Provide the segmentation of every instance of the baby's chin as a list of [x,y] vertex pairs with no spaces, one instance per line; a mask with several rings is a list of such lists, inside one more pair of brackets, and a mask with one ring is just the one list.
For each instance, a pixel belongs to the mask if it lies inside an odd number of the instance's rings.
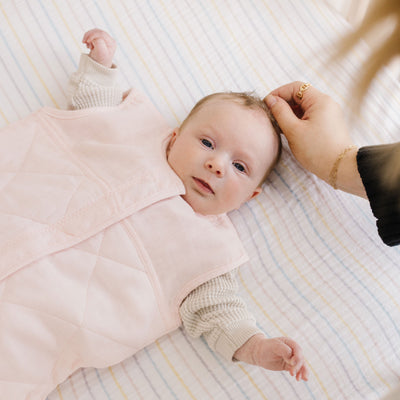
[[234,209],[228,209],[219,205],[215,205],[213,202],[201,197],[201,196],[183,194],[182,197],[190,206],[193,210],[195,212],[199,214],[207,216],[208,215],[215,215],[226,214]]

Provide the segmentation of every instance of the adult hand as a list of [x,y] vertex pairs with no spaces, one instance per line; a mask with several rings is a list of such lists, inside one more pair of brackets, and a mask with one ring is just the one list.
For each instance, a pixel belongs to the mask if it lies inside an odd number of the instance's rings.
[[90,50],[89,56],[95,61],[99,63],[108,68],[112,66],[113,59],[116,48],[116,43],[114,39],[106,32],[96,28],[85,33],[82,41]]
[[311,86],[303,92],[303,99],[298,98],[297,94],[303,82],[294,82],[275,89],[264,99],[287,139],[292,153],[302,166],[322,179],[327,181],[334,162],[344,149],[353,144],[348,131],[341,108],[333,99]]

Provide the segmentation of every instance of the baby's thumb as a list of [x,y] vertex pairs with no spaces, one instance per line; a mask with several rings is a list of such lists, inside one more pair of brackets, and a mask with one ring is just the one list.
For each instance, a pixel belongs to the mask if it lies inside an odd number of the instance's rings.
[[[272,95],[267,95],[264,100],[273,115],[279,126],[285,136],[290,136],[291,133],[296,130],[295,128],[299,121],[298,117],[294,113],[288,103],[280,97]],[[290,139],[290,137],[287,138]]]

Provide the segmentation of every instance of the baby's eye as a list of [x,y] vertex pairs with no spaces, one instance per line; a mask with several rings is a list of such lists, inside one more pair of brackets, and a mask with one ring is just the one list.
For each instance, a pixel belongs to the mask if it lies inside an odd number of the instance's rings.
[[246,172],[246,170],[244,166],[240,163],[238,162],[234,162],[233,164],[235,168],[239,170],[241,172]]
[[202,139],[201,142],[203,145],[207,147],[212,149],[213,148],[213,144],[207,139]]

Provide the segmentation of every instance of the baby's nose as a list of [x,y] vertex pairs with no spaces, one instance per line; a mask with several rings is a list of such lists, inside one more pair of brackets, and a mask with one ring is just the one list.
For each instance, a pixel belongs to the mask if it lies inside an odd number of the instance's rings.
[[219,177],[222,177],[223,175],[223,168],[221,164],[215,161],[208,161],[206,164],[207,168],[214,173]]

